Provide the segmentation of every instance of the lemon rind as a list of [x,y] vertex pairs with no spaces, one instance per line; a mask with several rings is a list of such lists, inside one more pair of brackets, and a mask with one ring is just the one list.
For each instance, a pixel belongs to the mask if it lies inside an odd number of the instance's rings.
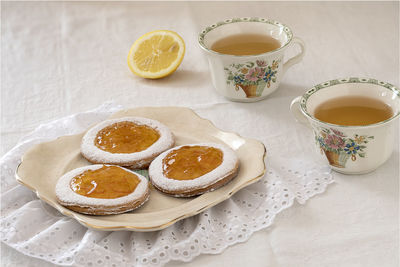
[[[127,59],[130,70],[135,74],[141,77],[145,78],[156,79],[165,77],[175,72],[181,63],[184,57],[185,51],[186,49],[184,41],[181,36],[179,36],[176,32],[168,30],[158,30],[150,32],[143,35],[135,41],[130,50]],[[177,60],[173,61],[171,65],[167,68],[161,70],[157,72],[143,71],[138,68],[133,58],[134,51],[136,51],[137,47],[146,40],[150,39],[152,37],[158,34],[164,34],[172,37],[176,41],[178,42],[180,48],[177,56]]]

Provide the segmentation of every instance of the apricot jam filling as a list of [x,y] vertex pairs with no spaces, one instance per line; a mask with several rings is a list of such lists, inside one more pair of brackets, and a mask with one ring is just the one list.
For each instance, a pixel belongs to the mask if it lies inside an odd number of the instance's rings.
[[223,152],[219,149],[213,147],[201,146],[184,146],[176,150],[171,151],[163,160],[163,172],[166,177],[177,180],[191,180],[199,177],[215,169],[222,163],[223,159]]
[[112,153],[131,153],[143,151],[149,147],[154,143],[160,138],[160,134],[154,129],[148,126],[144,125],[139,125],[135,123],[127,121],[122,122],[118,122],[106,127],[99,131],[95,139],[95,146],[104,151]]
[[94,198],[111,199],[125,196],[133,192],[141,180],[134,174],[115,166],[104,166],[96,170],[89,170],[85,171],[81,174],[76,176],[71,180],[70,185],[71,188],[74,192],[84,196]]

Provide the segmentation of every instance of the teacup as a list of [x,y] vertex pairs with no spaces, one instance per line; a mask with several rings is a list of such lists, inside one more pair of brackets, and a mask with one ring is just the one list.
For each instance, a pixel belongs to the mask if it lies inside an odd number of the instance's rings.
[[[219,22],[205,28],[199,35],[198,42],[207,55],[213,84],[217,92],[221,95],[232,101],[247,102],[254,102],[264,99],[278,88],[284,74],[289,67],[301,61],[304,55],[305,49],[304,43],[301,39],[294,37],[290,28],[279,22],[262,18],[235,18]],[[280,47],[269,52],[255,55],[234,55],[222,54],[214,51],[210,48],[214,43],[222,38],[233,35],[242,33],[249,34],[257,34],[268,35],[280,42]],[[293,44],[297,44],[301,47],[301,52],[284,63],[283,61],[285,50]]]
[[[374,79],[366,78],[346,78],[342,79],[331,80],[317,85],[308,90],[305,94],[294,99],[291,104],[290,108],[297,121],[304,123],[312,128],[315,136],[315,142],[322,155],[325,155],[332,169],[338,172],[346,174],[361,174],[370,172],[376,169],[386,161],[392,153],[395,139],[395,123],[400,113],[400,92],[396,87],[391,84]],[[320,104],[338,97],[366,97],[378,100],[389,106],[392,112],[391,118],[372,124],[357,126],[347,126],[328,123],[320,120],[315,117],[315,113],[317,108]]]

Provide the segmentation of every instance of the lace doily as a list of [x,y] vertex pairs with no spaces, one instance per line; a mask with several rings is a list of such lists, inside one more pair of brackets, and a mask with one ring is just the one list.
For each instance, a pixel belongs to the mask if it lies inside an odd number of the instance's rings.
[[40,126],[33,132],[23,138],[19,144],[0,159],[2,196],[1,217],[1,241],[28,256],[36,257],[57,264],[67,266],[132,266],[132,262],[139,266],[160,266],[171,260],[190,261],[200,254],[217,254],[233,244],[246,241],[254,232],[269,226],[279,212],[293,205],[294,201],[303,204],[312,196],[324,192],[328,184],[333,182],[329,167],[318,165],[312,161],[292,159],[281,159],[269,156],[267,160],[267,173],[260,181],[241,190],[227,200],[197,215],[178,222],[164,230],[144,233],[123,231],[105,232],[88,229],[71,218],[64,216],[50,206],[38,199],[35,194],[15,181],[14,173],[22,155],[32,145],[57,138],[58,136],[75,134],[83,131],[91,124],[100,122],[122,107],[107,103],[92,111],[63,118]]

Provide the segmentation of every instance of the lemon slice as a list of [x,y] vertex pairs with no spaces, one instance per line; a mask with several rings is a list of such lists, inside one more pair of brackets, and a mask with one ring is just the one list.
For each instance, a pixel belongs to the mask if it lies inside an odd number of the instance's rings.
[[132,46],[128,55],[128,65],[133,73],[141,77],[155,79],[167,76],[173,73],[179,66],[184,56],[185,50],[185,45],[183,40],[176,32],[165,30],[159,30],[147,33],[136,40]]

